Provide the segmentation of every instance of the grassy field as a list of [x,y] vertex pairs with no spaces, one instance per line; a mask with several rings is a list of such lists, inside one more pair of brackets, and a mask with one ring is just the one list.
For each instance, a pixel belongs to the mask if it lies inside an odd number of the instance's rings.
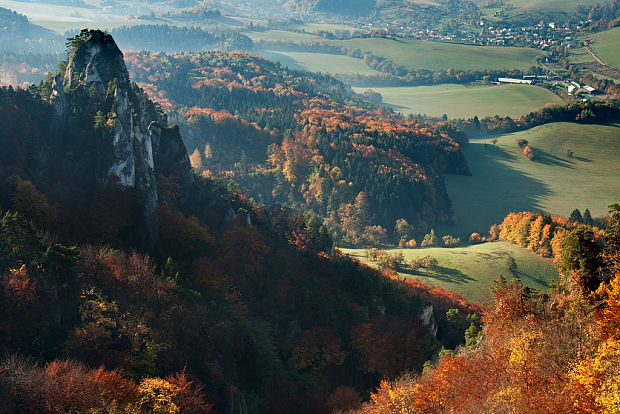
[[612,29],[595,34],[589,37],[594,42],[591,47],[591,48],[598,57],[606,63],[620,69],[620,26]]
[[302,42],[322,42],[359,50],[387,58],[396,63],[407,67],[436,70],[445,70],[451,68],[462,70],[506,69],[516,68],[525,70],[536,63],[536,58],[542,53],[532,48],[477,46],[435,42],[411,39],[402,39],[394,40],[382,38],[356,38],[345,40],[330,40],[307,33],[302,33],[274,30],[260,32],[249,32],[245,33],[252,39],[276,40],[290,40]]
[[[527,286],[540,290],[545,290],[549,288],[551,283],[558,279],[558,273],[552,264],[527,250],[518,246],[505,242],[494,242],[459,248],[438,248],[404,249],[390,250],[390,252],[401,251],[405,258],[405,264],[413,258],[428,255],[435,257],[439,262],[437,268],[433,270],[415,270],[406,269],[399,273],[404,277],[416,279],[433,286],[438,286],[448,290],[460,293],[469,300],[479,303],[483,303],[496,279],[501,275],[507,279],[518,278]],[[370,262],[365,258],[365,249],[341,249],[346,253],[372,266],[375,262]],[[513,259],[516,266],[511,266]]]
[[[620,125],[586,125],[571,123],[556,123],[545,125],[526,131],[500,136],[495,146],[487,139],[473,140],[464,150],[473,176],[446,175],[447,189],[459,222],[456,228],[440,229],[445,233],[453,233],[460,236],[487,230],[492,223],[499,223],[510,211],[542,211],[566,217],[577,207],[582,211],[589,208],[593,216],[601,217],[606,214],[608,205],[614,202],[620,202]],[[535,161],[530,161],[521,154],[515,141],[520,138],[527,139],[535,154]],[[567,148],[574,152],[573,158],[566,155]]]
[[281,30],[268,30],[264,31],[249,31],[244,33],[253,40],[277,41],[288,40],[298,42],[303,42],[308,43],[325,41],[324,37],[317,36],[313,34],[307,33],[293,32]]
[[407,0],[407,2],[419,5],[424,5],[439,6],[439,3],[435,1],[429,0]]
[[344,25],[333,24],[323,23],[305,23],[294,26],[296,29],[303,30],[310,33],[315,33],[319,31],[330,31],[328,32],[345,31],[353,32],[357,31],[366,33],[369,31],[365,29],[360,29],[352,26]]
[[286,66],[296,69],[302,69],[317,72],[324,72],[334,74],[352,74],[375,75],[381,73],[372,69],[365,64],[363,60],[354,58],[347,56],[319,53],[295,52],[273,51],[259,51],[258,54],[270,60],[279,62]]
[[[452,118],[469,118],[476,115],[480,117],[496,115],[518,117],[541,108],[548,102],[563,104],[562,98],[543,88],[529,85],[474,85],[470,86],[450,84],[443,85],[412,87],[389,87],[371,88],[382,95],[385,104],[404,114],[424,114],[438,116],[445,114]],[[357,92],[363,92],[369,88],[355,88]]]
[[359,49],[363,52],[367,51],[386,58],[396,63],[407,67],[436,70],[445,70],[451,68],[463,70],[505,69],[527,69],[531,66],[536,64],[536,58],[541,54],[537,50],[529,48],[478,46],[465,45],[410,39],[404,39],[394,40],[382,38],[356,38],[342,41],[334,40],[328,42],[354,49]]

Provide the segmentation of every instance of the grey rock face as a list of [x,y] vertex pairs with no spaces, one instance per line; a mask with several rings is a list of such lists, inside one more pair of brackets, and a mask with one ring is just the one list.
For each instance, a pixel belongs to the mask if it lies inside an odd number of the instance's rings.
[[422,323],[435,338],[438,328],[436,321],[434,317],[434,309],[432,304],[420,309],[419,316]]
[[97,143],[99,148],[107,148],[98,156],[97,183],[134,189],[143,209],[145,221],[148,227],[158,202],[158,197],[156,177],[160,174],[177,176],[183,184],[194,182],[188,155],[177,127],[168,128],[164,125],[165,119],[143,108],[135,89],[131,84],[122,53],[111,36],[98,31],[91,31],[75,47],[68,60],[64,76],[57,76],[52,86],[53,91],[49,101],[53,102],[58,123],[62,123],[75,112],[82,110],[83,103],[95,104],[106,122],[98,130],[102,134],[92,139],[104,141]]
[[90,32],[90,36],[77,48],[69,58],[63,80],[63,86],[70,89],[74,89],[80,86],[87,85],[96,84],[100,94],[105,94],[108,83],[117,78],[119,86],[129,85],[129,76],[124,61],[123,55],[111,36],[107,35],[100,31],[95,30]]
[[155,121],[149,123],[148,130],[151,138],[154,160],[155,174],[171,177],[175,177],[181,186],[188,187],[194,183],[194,177],[186,148],[180,133],[178,126],[166,127]]

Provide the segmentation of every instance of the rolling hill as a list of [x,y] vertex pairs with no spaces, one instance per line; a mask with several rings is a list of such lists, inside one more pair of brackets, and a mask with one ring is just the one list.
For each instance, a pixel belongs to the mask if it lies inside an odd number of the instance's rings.
[[498,115],[516,118],[539,109],[548,103],[563,104],[563,100],[551,92],[541,87],[526,85],[473,85],[443,84],[441,85],[409,87],[364,87],[354,88],[358,93],[370,89],[381,94],[385,105],[391,107],[396,111],[405,114],[423,114],[440,117],[445,114],[450,118],[470,118],[476,116],[482,117]]
[[[401,276],[421,281],[432,286],[437,286],[450,291],[458,292],[471,301],[484,304],[491,295],[490,290],[493,286],[495,280],[501,275],[507,279],[518,278],[525,286],[542,291],[547,291],[553,282],[558,281],[558,272],[551,262],[542,258],[522,247],[506,242],[491,242],[472,246],[451,248],[434,248],[400,249],[388,250],[389,253],[402,252],[407,264],[412,258],[430,255],[438,260],[438,266],[432,270],[411,270],[406,268],[398,272]],[[347,254],[372,266],[377,264],[368,260],[363,249],[341,249]]]
[[[456,229],[445,228],[446,233],[456,232],[460,235],[486,231],[491,224],[499,223],[509,211],[541,211],[566,217],[577,207],[582,211],[588,207],[594,216],[606,215],[608,205],[620,199],[620,126],[616,124],[606,125],[587,125],[572,123],[552,123],[521,132],[499,136],[496,146],[492,144],[490,138],[472,140],[465,151],[472,173],[470,177],[447,176],[446,181],[449,195],[453,201],[458,222]],[[536,158],[532,162],[522,155],[516,143],[516,139],[527,139],[534,152]],[[573,151],[573,156],[567,156],[567,150]]]

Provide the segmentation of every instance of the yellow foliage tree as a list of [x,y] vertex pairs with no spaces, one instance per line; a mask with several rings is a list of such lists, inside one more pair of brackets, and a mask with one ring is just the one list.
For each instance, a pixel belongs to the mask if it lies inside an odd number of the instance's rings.
[[151,413],[158,414],[175,414],[180,412],[179,407],[175,404],[174,400],[179,392],[179,387],[166,380],[159,378],[146,378],[140,383],[139,390],[140,398],[139,403],[140,407]]

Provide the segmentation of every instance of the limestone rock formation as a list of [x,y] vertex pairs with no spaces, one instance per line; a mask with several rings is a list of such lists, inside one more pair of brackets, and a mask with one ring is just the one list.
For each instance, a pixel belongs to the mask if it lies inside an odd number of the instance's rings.
[[141,206],[145,223],[149,227],[150,218],[158,203],[157,178],[160,174],[177,177],[182,184],[191,184],[193,177],[187,152],[177,126],[167,128],[165,115],[161,114],[136,85],[131,83],[122,53],[111,36],[97,30],[84,30],[71,41],[69,55],[64,72],[57,75],[52,85],[50,100],[55,109],[56,124],[64,126],[90,119],[94,122],[94,136],[85,138],[92,141],[92,148],[96,149],[93,161],[96,184],[133,189]]

